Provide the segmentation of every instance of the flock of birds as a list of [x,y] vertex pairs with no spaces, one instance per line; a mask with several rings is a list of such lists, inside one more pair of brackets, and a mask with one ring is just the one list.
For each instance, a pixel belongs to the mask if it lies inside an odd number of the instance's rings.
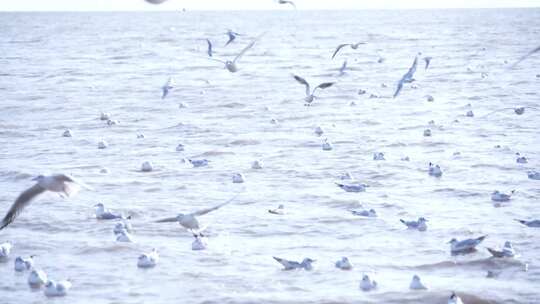
[[[40,175],[33,179],[36,183],[18,196],[0,223],[0,230],[11,224],[26,206],[39,195],[47,191],[58,193],[61,197],[69,197],[77,193],[80,188],[93,189],[80,180],[66,174],[56,174],[48,176]],[[33,256],[25,257],[17,256],[14,261],[14,268],[16,272],[29,271],[28,284],[33,288],[40,288],[44,285],[44,294],[50,297],[66,295],[72,284],[69,280],[52,281],[43,270],[34,267]],[[209,208],[162,219],[156,222],[163,223],[176,222],[192,234],[194,238],[192,250],[203,250],[207,248],[205,228],[197,218],[230,204],[238,194],[225,202]],[[107,209],[100,203],[95,205],[95,215],[98,220],[119,220],[112,230],[118,242],[133,242],[130,218]],[[488,236],[484,235],[479,237],[461,240],[453,239],[449,241],[451,255],[459,255],[475,252],[477,246]],[[214,59],[212,42],[206,38],[208,58],[221,62],[229,72],[234,73],[238,71],[237,63],[241,58],[264,34],[262,34],[253,40],[231,60]],[[302,77],[293,74],[294,79],[305,88],[305,105],[309,105],[314,101],[316,90],[330,88],[335,82],[324,82],[311,89],[310,84]],[[313,270],[314,259],[306,258],[299,262],[277,257],[272,257],[287,270]],[[418,53],[408,71],[398,80],[393,98],[397,97],[405,85],[413,82],[419,59],[422,54]],[[341,178],[344,182],[335,184],[345,192],[365,192],[368,185],[362,183],[352,182],[353,178],[350,173],[345,173]],[[139,268],[150,268],[156,266],[159,260],[159,252],[154,248],[151,252],[141,254],[136,261]],[[510,241],[506,241],[501,248],[486,248],[494,258],[515,258],[516,253]],[[399,220],[409,229],[426,232],[428,220],[422,216],[415,220]],[[364,291],[377,290],[378,283],[365,273],[360,282],[359,288]],[[0,243],[0,262],[8,261],[12,248],[12,242]],[[499,203],[510,201],[514,191],[507,194],[496,191],[491,194],[492,202]],[[377,212],[373,209],[367,210],[349,210],[354,216],[377,218]],[[355,50],[364,42],[339,44],[331,56],[332,60],[345,46]],[[347,257],[335,262],[335,267],[342,270],[350,270],[354,267]],[[413,290],[428,289],[415,273],[409,286]],[[174,88],[171,77],[162,87],[161,99],[166,98]],[[438,165],[429,163],[428,174],[437,178],[442,176],[443,172]],[[208,166],[209,161],[205,159],[188,159],[194,168]],[[226,46],[234,42],[240,34],[228,29]],[[520,220],[524,226],[540,228],[540,220]],[[449,304],[463,303],[458,294],[452,293],[448,299]],[[282,204],[275,209],[268,210],[270,214],[283,215],[286,211]],[[539,46],[515,62],[513,67],[540,50]],[[100,118],[110,124],[117,124],[108,113],[102,113]],[[144,172],[152,171],[154,166],[149,162],[144,162],[140,170]],[[235,183],[244,183],[244,176],[238,172],[231,180]],[[252,169],[263,169],[263,164],[259,159],[252,163]],[[527,174],[530,179],[540,180],[540,173],[532,171]],[[429,68],[432,57],[424,57],[424,70]],[[374,153],[373,160],[384,160],[384,153]],[[332,150],[331,142],[326,141],[322,146],[323,150]],[[517,116],[524,113],[525,107],[513,108]],[[288,4],[297,8],[292,1],[279,0],[279,4]],[[518,154],[517,163],[527,162],[526,158]],[[145,0],[153,4],[159,4],[167,0]],[[325,132],[318,126],[314,133],[320,136]],[[103,141],[99,143],[98,148],[103,149],[107,147],[107,143]],[[66,130],[62,136],[72,137],[71,130]],[[183,152],[184,147],[180,144],[176,149]],[[487,276],[494,275],[491,271]]]

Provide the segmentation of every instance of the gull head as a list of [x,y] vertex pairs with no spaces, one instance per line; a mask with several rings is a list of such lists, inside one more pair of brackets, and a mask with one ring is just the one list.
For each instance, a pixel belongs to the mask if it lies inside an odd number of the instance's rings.
[[232,73],[237,72],[238,68],[237,70],[236,64],[232,61],[228,60],[225,63],[225,67],[228,71]]
[[420,223],[423,222],[427,222],[428,220],[423,217],[421,217],[418,219],[418,223],[419,221]]
[[451,244],[454,244],[458,242],[454,237],[453,239],[452,239],[447,243]]
[[504,244],[504,247],[507,248],[512,248],[512,243],[510,241],[506,241]]
[[44,180],[45,178],[45,176],[43,175],[39,175],[31,180],[35,181],[40,182]]

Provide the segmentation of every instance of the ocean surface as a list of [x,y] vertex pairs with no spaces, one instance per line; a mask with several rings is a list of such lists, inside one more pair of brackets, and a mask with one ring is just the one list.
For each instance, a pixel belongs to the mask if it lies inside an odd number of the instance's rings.
[[[41,173],[70,173],[95,188],[64,200],[55,193],[41,194],[10,226],[0,231],[0,242],[13,241],[12,257],[0,266],[0,304],[47,302],[42,291],[31,291],[26,282],[28,273],[16,273],[12,268],[15,256],[36,255],[35,264],[55,280],[70,278],[74,285],[67,296],[50,302],[64,303],[445,303],[453,290],[467,303],[540,303],[540,229],[523,226],[513,219],[540,219],[540,181],[528,179],[527,170],[540,170],[540,56],[539,52],[510,70],[509,66],[540,43],[540,9],[485,10],[335,11],[113,13],[0,13],[0,217],[5,214],[18,194],[35,183],[30,179]],[[154,223],[159,219],[210,207],[241,193],[231,204],[200,218],[208,227],[208,250],[191,251],[192,235],[175,223]],[[96,221],[93,206],[99,202],[116,211],[132,215],[135,243],[117,243],[112,231],[115,221]],[[206,37],[214,43],[214,58],[230,59],[261,33],[265,33],[238,63],[238,73],[227,72],[222,63],[206,58]],[[474,254],[452,257],[448,240],[489,235]],[[304,87],[292,78],[295,73],[313,84],[335,80],[337,85],[318,92],[312,106],[304,106]],[[313,271],[283,271],[272,255],[293,260],[316,259]],[[358,181],[370,185],[364,193],[346,193],[335,185],[347,170]],[[398,97],[392,100],[397,81],[407,72],[417,52],[422,52],[413,84],[406,84]],[[517,259],[492,259],[485,247],[500,247],[508,239],[520,255]],[[154,269],[142,270],[136,267],[138,254],[158,248],[162,259]],[[407,230],[398,219],[412,220],[421,216],[429,219],[427,232]],[[507,192],[517,190],[511,201],[495,207],[489,196],[495,190]],[[376,291],[362,292],[358,285],[365,272],[380,284]],[[364,219],[349,212],[362,207],[376,209],[379,218]],[[428,291],[411,291],[408,287],[413,274],[419,274]],[[355,267],[350,272],[336,269],[333,262],[347,255]],[[366,42],[355,50],[345,47],[332,61],[331,54],[340,43]],[[196,169],[182,160],[208,158],[210,166]],[[428,176],[428,162],[442,166],[442,178]],[[171,77],[175,86],[162,101],[161,86]],[[243,34],[225,48],[227,28]],[[120,124],[110,126],[99,118],[106,111]],[[244,173],[246,183],[232,184],[232,173]],[[286,207],[284,216],[267,213],[281,203]],[[143,161],[153,162],[154,172],[140,172]],[[251,169],[251,163],[259,158],[265,164],[262,170]],[[518,117],[511,109],[518,106],[531,107]],[[335,149],[324,152],[321,147],[326,137]],[[349,68],[340,77],[338,69],[346,58]],[[527,164],[516,163],[516,152],[528,158]],[[487,270],[501,271],[497,278],[486,278]],[[383,152],[386,160],[373,161],[374,152]],[[105,150],[96,147],[102,138],[110,144]],[[427,71],[423,65],[425,55],[433,58]],[[326,132],[320,137],[313,132],[318,125]],[[72,130],[73,138],[61,136],[66,129]],[[186,146],[181,153],[174,148],[180,143]],[[433,136],[422,136],[428,127]],[[472,109],[474,117],[464,115]]]

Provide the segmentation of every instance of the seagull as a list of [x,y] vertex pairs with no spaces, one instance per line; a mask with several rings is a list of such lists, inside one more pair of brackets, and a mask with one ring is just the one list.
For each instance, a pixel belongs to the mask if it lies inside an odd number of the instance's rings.
[[427,230],[427,226],[426,224],[427,220],[423,217],[419,217],[417,221],[406,221],[402,219],[399,220],[403,223],[403,224],[407,226],[408,229],[413,229],[421,231],[425,231]]
[[375,152],[373,155],[373,160],[385,160],[384,153],[380,152]]
[[317,89],[325,89],[335,84],[335,82],[328,82],[322,83],[320,84],[312,90],[311,92],[309,83],[303,78],[299,76],[295,75],[293,75],[294,79],[300,83],[301,84],[305,85],[306,89],[306,95],[305,99],[306,105],[310,105],[314,99],[315,97],[314,95]]
[[11,242],[5,242],[0,244],[0,262],[3,262],[7,260],[11,251],[12,246]]
[[358,43],[350,44],[340,44],[336,49],[333,54],[331,58],[334,59],[334,58],[341,49],[346,46],[350,46],[351,48],[355,50],[357,49],[359,45],[364,44],[366,44],[363,42],[356,42]]
[[512,190],[510,194],[508,194],[502,193],[498,191],[494,191],[491,195],[491,200],[495,202],[505,202],[510,201],[511,197],[515,192],[515,190]]
[[48,176],[40,175],[33,179],[37,183],[19,195],[3,219],[0,226],[0,230],[4,228],[14,221],[18,215],[31,201],[33,199],[40,194],[46,191],[58,192],[68,197],[75,194],[79,189],[79,185],[92,191],[92,188],[71,176],[63,174],[57,174]]
[[243,183],[245,182],[245,178],[243,174],[241,173],[234,173],[232,176],[232,182],[235,183]]
[[441,170],[439,165],[434,165],[434,164],[430,162],[429,165],[428,174],[431,176],[437,177],[441,177],[442,175],[442,170]]
[[103,220],[120,219],[124,219],[123,215],[119,214],[115,214],[110,210],[105,208],[104,204],[103,203],[99,203],[94,206],[96,209],[95,214],[97,219]]
[[362,211],[352,210],[351,212],[353,215],[367,217],[377,217],[377,214],[375,210],[374,209],[370,209],[368,210],[360,210]]
[[415,80],[413,77],[417,67],[418,59],[418,55],[417,55],[414,60],[412,65],[409,69],[398,82],[396,90],[393,96],[395,99],[400,92],[402,88],[404,83],[410,83],[414,81]]
[[168,0],[144,0],[147,2],[151,4],[160,4]]
[[167,81],[162,87],[162,95],[161,99],[164,99],[168,94],[171,89],[173,89],[172,83],[172,79],[170,76]]
[[342,64],[342,65],[339,70],[340,74],[339,74],[340,76],[345,74],[345,70],[347,67],[347,60],[344,60]]
[[420,277],[419,276],[415,274],[416,275],[413,275],[409,288],[412,290],[426,290],[427,288],[421,281]]
[[238,195],[238,194],[232,197],[232,198],[225,202],[210,208],[204,209],[190,213],[186,214],[180,213],[175,217],[167,218],[156,221],[158,223],[177,222],[183,227],[190,231],[194,236],[197,235],[203,236],[201,232],[205,229],[200,224],[197,217],[204,215],[220,208],[228,204],[234,200]]
[[291,261],[284,259],[276,257],[273,257],[275,260],[284,266],[284,270],[303,269],[308,270],[308,271],[313,269],[312,264],[312,263],[316,261],[310,258],[304,258],[302,262],[300,263],[295,261]]
[[154,267],[157,263],[159,259],[159,255],[156,249],[155,248],[149,253],[145,253],[141,254],[138,258],[137,266],[140,268],[149,268]]
[[342,259],[335,262],[335,267],[340,269],[343,270],[351,270],[353,267],[353,265],[352,265],[347,257],[342,257]]
[[251,167],[253,169],[262,169],[263,167],[263,162],[260,160],[256,160],[252,162]]
[[342,189],[347,192],[362,192],[366,191],[366,187],[368,187],[368,185],[362,183],[352,184],[347,184],[335,183],[336,185]]
[[65,280],[57,282],[50,280],[49,279],[45,285],[44,294],[48,297],[59,297],[64,296],[66,295],[68,290],[71,288],[72,284],[69,280]]
[[540,46],[537,47],[526,54],[517,60],[511,67],[512,68],[513,68],[519,64],[521,62],[526,59],[530,56],[534,54],[535,53],[540,51]]
[[460,241],[459,241],[454,238],[450,241],[449,240],[449,244],[451,244],[451,252],[453,255],[458,254],[465,253],[469,253],[475,251],[475,247],[483,241],[487,236],[488,235],[486,235],[473,239],[467,239]]
[[115,231],[114,233],[116,237],[116,241],[119,242],[124,242],[133,243],[134,241],[133,237],[132,236],[127,230],[123,229],[117,232]]
[[212,44],[210,40],[208,39],[206,39],[208,46],[208,48],[207,53],[209,57],[210,57],[214,56],[212,54]]
[[360,283],[360,289],[364,291],[370,291],[377,288],[377,283],[375,280],[371,280],[368,275],[364,274]]
[[527,174],[529,179],[536,180],[540,180],[540,172],[534,171],[528,171]]
[[520,222],[520,223],[529,227],[531,227],[540,228],[540,219],[538,220],[531,220],[529,221],[516,219],[516,221]]
[[498,250],[494,249],[488,247],[487,250],[491,253],[493,257],[499,258],[508,257],[514,257],[515,255],[515,251],[510,241],[506,241],[503,246],[502,250]]
[[294,2],[293,1],[283,0],[279,0],[278,3],[281,4],[290,4],[295,10],[296,8],[296,6]]
[[430,62],[432,59],[432,57],[424,57],[423,59],[425,62],[425,70],[427,70],[430,64]]
[[33,258],[35,256],[30,256],[27,258],[22,258],[21,256],[17,256],[14,262],[14,267],[15,271],[20,272],[32,269],[34,263]]
[[281,215],[285,214],[284,213],[284,206],[285,205],[281,204],[275,209],[269,209],[268,212],[272,214]]
[[188,159],[188,161],[192,164],[194,168],[207,166],[209,162],[208,160],[204,159],[194,160]]
[[453,291],[449,299],[448,300],[447,304],[463,304],[463,303],[460,297],[455,294]]
[[38,288],[40,287],[47,282],[47,277],[46,273],[42,270],[40,270],[32,269],[30,273],[27,281],[31,288]]
[[226,65],[225,66],[225,67],[229,72],[234,73],[238,71],[238,69],[236,65],[236,62],[240,60],[243,55],[250,49],[254,46],[255,42],[263,35],[261,34],[246,46],[232,61],[228,60],[224,61],[219,59],[211,58],[212,60],[220,62]]
[[329,142],[327,138],[326,138],[323,144],[322,145],[322,150],[326,151],[330,151],[333,150],[333,146],[331,142]]
[[229,39],[225,45],[226,46],[233,42],[236,38],[237,35],[241,35],[237,33],[232,31],[233,30],[228,29],[226,34],[227,34]]

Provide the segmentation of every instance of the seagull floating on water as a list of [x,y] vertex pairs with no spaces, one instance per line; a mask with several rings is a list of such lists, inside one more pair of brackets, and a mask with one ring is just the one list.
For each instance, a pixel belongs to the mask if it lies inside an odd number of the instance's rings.
[[144,172],[149,172],[153,171],[153,166],[152,162],[148,161],[146,161],[142,163],[141,167],[141,171]]
[[412,290],[426,290],[427,288],[421,281],[420,277],[419,276],[415,274],[416,275],[413,275],[409,288]]
[[441,170],[439,165],[434,165],[434,164],[430,162],[429,165],[428,174],[431,176],[437,177],[441,177],[442,175],[442,170]]
[[380,152],[377,152],[373,154],[373,160],[385,160],[384,153]]
[[491,253],[493,257],[499,258],[508,257],[514,257],[515,255],[515,251],[510,241],[506,241],[504,244],[503,248],[500,250],[495,249],[491,248],[488,247],[487,250]]
[[472,239],[467,239],[460,241],[454,238],[448,243],[451,245],[451,252],[453,255],[460,254],[468,253],[472,252],[476,250],[475,247],[481,243],[487,236],[488,235],[485,235],[480,237]]
[[213,207],[204,209],[190,213],[185,214],[181,213],[174,217],[167,218],[156,221],[158,223],[177,222],[183,227],[189,231],[194,235],[202,235],[202,231],[205,229],[200,224],[197,217],[204,215],[220,208],[228,204],[234,200],[238,195],[237,194],[227,201]]
[[375,280],[371,280],[370,277],[366,274],[364,274],[360,283],[360,286],[359,286],[362,291],[369,291],[373,290],[377,288],[377,283]]
[[353,267],[353,265],[352,265],[347,257],[342,257],[342,259],[335,262],[335,267],[340,269],[343,270],[351,270]]
[[101,112],[100,116],[100,120],[102,120],[106,121],[110,119],[111,118],[111,114],[106,112]]
[[512,190],[510,194],[508,194],[502,193],[498,191],[494,191],[491,195],[491,200],[495,202],[506,202],[510,201],[511,197],[515,192],[515,190]]
[[349,43],[343,44],[338,45],[338,46],[334,52],[331,58],[334,59],[334,58],[337,54],[343,47],[349,46],[352,48],[350,49],[356,50],[360,44],[365,44],[365,42],[358,42],[356,43],[352,43],[354,44]]
[[402,219],[399,220],[403,223],[403,224],[407,226],[408,229],[413,229],[421,231],[426,231],[427,229],[427,223],[426,225],[427,220],[423,217],[419,217],[417,221],[414,220],[410,221],[406,221]]
[[102,220],[120,219],[124,219],[123,215],[119,214],[115,214],[110,210],[105,208],[104,204],[103,203],[99,203],[94,206],[95,207],[96,207],[95,215],[97,219]]
[[5,242],[0,244],[0,262],[5,262],[8,258],[10,254],[12,246],[11,242]]
[[137,267],[142,268],[150,268],[155,267],[159,259],[159,255],[158,251],[154,248],[150,253],[144,253],[139,256],[137,262]]
[[71,130],[69,129],[68,129],[64,131],[62,135],[64,137],[72,137],[73,135]]
[[529,179],[536,180],[540,180],[540,172],[534,171],[528,171],[527,174]]
[[528,220],[522,220],[516,219],[516,221],[517,221],[524,225],[529,227],[540,228],[540,219],[538,220],[532,220],[526,221]]
[[[132,230],[132,225],[128,222],[123,221],[121,222],[116,223],[113,229],[113,233],[116,235],[123,233],[125,231],[131,233],[133,229]],[[129,220],[129,217],[128,218]]]
[[33,258],[35,256],[29,256],[28,258],[24,258],[20,256],[17,256],[14,262],[14,267],[15,271],[20,272],[32,269],[34,263]]
[[118,242],[122,242],[133,243],[134,241],[133,237],[132,236],[127,230],[123,229],[124,230],[119,230],[117,234],[117,232],[115,232],[116,240]]
[[329,139],[325,139],[324,143],[322,145],[322,150],[327,151],[333,150],[333,145],[327,140]]
[[368,185],[362,183],[348,184],[335,183],[336,185],[342,189],[347,192],[362,192],[366,191],[366,187],[368,187]]
[[0,230],[4,228],[14,221],[19,214],[36,196],[46,191],[57,192],[68,197],[77,193],[79,189],[79,185],[92,191],[92,188],[71,176],[63,174],[57,174],[48,176],[40,175],[33,179],[37,183],[19,195],[3,219],[0,226]]
[[71,282],[67,280],[56,282],[52,280],[49,280],[45,285],[44,294],[48,297],[61,297],[66,295],[68,291],[72,286]]
[[46,273],[42,270],[36,269],[32,269],[28,277],[27,281],[31,288],[38,288],[40,287],[47,282],[47,277]]
[[351,210],[351,212],[353,215],[365,217],[377,217],[377,214],[375,210],[374,209],[371,209],[367,210],[359,210],[361,211],[355,210]]
[[281,204],[275,209],[269,209],[268,212],[272,214],[281,215],[285,214],[284,213],[284,206],[285,205]]
[[232,176],[232,182],[235,183],[243,183],[245,182],[245,178],[243,174],[241,173],[234,173]]
[[310,258],[304,258],[302,262],[300,262],[292,261],[276,257],[272,257],[279,263],[284,266],[284,270],[304,269],[308,271],[312,270],[313,268],[312,263],[316,261]]
[[259,160],[256,160],[252,162],[251,167],[253,169],[262,169],[263,167],[263,162]]
[[200,167],[204,167],[208,165],[209,161],[205,159],[200,159],[196,160],[188,159],[188,161],[192,164],[194,168]]
[[324,132],[324,131],[321,126],[317,126],[314,131],[315,134],[319,136],[321,136]]
[[299,76],[295,75],[293,75],[294,79],[300,83],[301,84],[305,85],[306,89],[306,93],[305,91],[306,96],[304,100],[308,106],[312,103],[315,97],[315,93],[317,89],[325,89],[334,85],[336,83],[334,82],[328,82],[322,83],[317,86],[311,91],[309,83],[303,78]]

